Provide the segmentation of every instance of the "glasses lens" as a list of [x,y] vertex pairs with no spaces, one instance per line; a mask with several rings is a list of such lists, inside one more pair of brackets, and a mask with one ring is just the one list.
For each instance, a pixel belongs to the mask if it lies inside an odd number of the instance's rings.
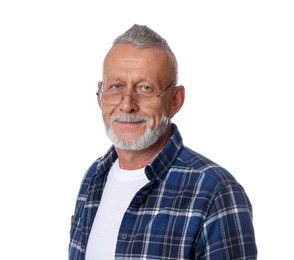
[[119,104],[122,100],[123,97],[130,96],[133,103],[137,104],[138,105],[143,105],[152,104],[156,102],[157,98],[156,96],[152,95],[141,94],[135,93],[130,94],[116,93],[102,92],[100,93],[101,97],[101,101],[106,104],[110,104],[115,105]]
[[122,94],[120,93],[103,93],[102,91],[101,96],[101,101],[107,104],[118,104],[120,103],[122,98]]
[[134,103],[138,104],[139,105],[146,105],[155,103],[157,99],[157,97],[153,95],[143,94],[135,94],[137,95],[133,95],[133,99]]

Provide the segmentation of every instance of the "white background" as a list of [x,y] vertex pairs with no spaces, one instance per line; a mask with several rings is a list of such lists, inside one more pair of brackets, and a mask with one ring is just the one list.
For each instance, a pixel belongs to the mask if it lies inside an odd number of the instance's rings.
[[109,1],[68,1],[64,0],[38,1],[29,0],[23,1],[3,0],[0,4],[0,134],[0,219],[1,259],[24,259],[39,260],[66,259],[69,234],[70,219],[81,180],[88,166],[108,149],[110,144],[105,135],[99,110],[96,103],[96,82],[101,79],[101,66],[102,60],[113,39],[135,23],[146,24],[167,39],[178,58],[180,78],[179,82],[186,87],[186,103],[174,120],[183,135],[185,144],[227,168],[245,188],[254,208],[254,221],[260,260],[277,259],[290,259],[293,255],[293,181],[293,128],[294,47],[294,11],[292,1],[154,1]]

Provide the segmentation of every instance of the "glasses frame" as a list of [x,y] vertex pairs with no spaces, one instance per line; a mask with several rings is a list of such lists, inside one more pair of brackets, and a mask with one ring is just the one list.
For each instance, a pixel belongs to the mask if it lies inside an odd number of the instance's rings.
[[[102,96],[100,94],[118,95],[121,95],[121,99],[119,103],[115,104],[117,105],[120,104],[125,96],[131,96],[135,95],[140,96],[144,96],[144,95],[134,92],[132,93],[126,93],[122,91],[122,92],[117,93],[113,94],[114,93],[108,93],[104,91],[100,91],[98,90],[96,93],[97,96],[99,96],[100,100],[103,102]],[[147,94],[146,96],[153,96],[158,98],[159,97],[165,93],[169,88],[176,85],[176,81],[174,81],[171,83],[158,94],[154,93],[155,94]],[[102,81],[99,81],[98,84],[99,89],[102,87],[103,83]],[[133,103],[137,104],[136,102]],[[108,104],[110,103],[105,103]],[[115,105],[114,103],[113,105]]]

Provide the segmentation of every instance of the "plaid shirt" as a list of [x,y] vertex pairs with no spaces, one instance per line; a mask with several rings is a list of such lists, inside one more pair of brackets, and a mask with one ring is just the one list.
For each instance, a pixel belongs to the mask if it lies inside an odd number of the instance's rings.
[[[115,259],[164,259],[168,260],[179,259],[209,259],[213,260],[232,259],[256,259],[257,253],[252,222],[251,205],[243,189],[230,173],[223,168],[197,153],[184,146],[178,128],[173,124],[173,134],[169,141],[159,154],[146,166],[145,172],[150,182],[139,190],[131,202],[123,218],[117,239]],[[82,182],[76,205],[75,212],[72,218],[69,251],[69,260],[84,260],[87,242],[93,221],[99,205],[108,173],[117,156],[113,146],[105,155],[94,162],[87,172]]]

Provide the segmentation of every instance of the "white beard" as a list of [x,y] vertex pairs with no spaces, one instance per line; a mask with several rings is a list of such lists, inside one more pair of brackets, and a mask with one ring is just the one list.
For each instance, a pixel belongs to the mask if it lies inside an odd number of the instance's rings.
[[[113,143],[115,147],[124,150],[142,150],[149,147],[158,141],[161,136],[166,132],[167,127],[170,123],[170,119],[163,115],[160,120],[160,124],[152,129],[149,126],[149,118],[146,116],[122,115],[119,115],[110,117],[110,125],[105,127],[106,133],[108,137]],[[114,132],[112,126],[113,121],[134,122],[147,122],[147,127],[143,134],[137,139],[131,141],[122,139],[117,137]]]

